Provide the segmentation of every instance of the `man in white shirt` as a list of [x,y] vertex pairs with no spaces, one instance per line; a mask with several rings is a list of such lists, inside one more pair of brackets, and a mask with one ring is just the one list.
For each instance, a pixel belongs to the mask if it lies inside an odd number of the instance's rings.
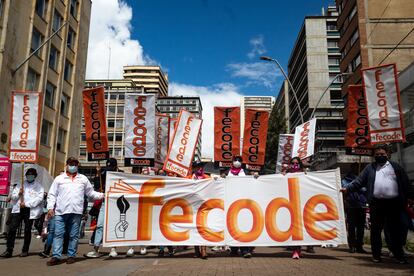
[[20,257],[24,257],[28,256],[28,252],[31,240],[31,231],[34,220],[39,218],[43,212],[43,206],[42,206],[44,191],[42,184],[36,181],[37,173],[36,169],[30,167],[25,173],[26,178],[22,188],[20,184],[14,187],[10,197],[12,205],[12,210],[11,221],[7,237],[7,249],[0,257],[8,258],[12,257],[15,242],[16,232],[22,221],[24,221],[25,226],[24,233],[24,243]]
[[63,241],[66,230],[69,235],[69,243],[66,263],[71,264],[75,262],[79,236],[79,228],[84,207],[84,198],[85,194],[91,200],[98,200],[103,198],[103,193],[96,192],[86,176],[78,173],[79,161],[73,157],[69,157],[66,162],[66,172],[63,173],[56,177],[50,188],[47,201],[48,217],[55,217],[55,234],[53,244],[53,250],[52,257],[47,263],[48,267],[61,263],[61,258],[63,246]]

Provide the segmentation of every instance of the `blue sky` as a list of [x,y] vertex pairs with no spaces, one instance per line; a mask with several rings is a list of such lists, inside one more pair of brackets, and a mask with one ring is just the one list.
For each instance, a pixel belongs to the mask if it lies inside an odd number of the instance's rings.
[[[257,0],[253,1],[245,0],[199,0],[187,1],[155,0],[151,1],[127,0],[133,11],[131,37],[138,40],[143,47],[146,55],[160,63],[168,71],[171,81],[199,86],[210,86],[220,83],[232,83],[238,86],[242,93],[264,95],[275,95],[279,89],[282,78],[275,67],[258,68],[258,57],[263,54],[277,58],[282,65],[286,68],[291,49],[296,39],[297,34],[306,15],[319,15],[322,8],[335,2],[323,0],[307,0],[285,1]],[[252,71],[259,71],[257,79]]]

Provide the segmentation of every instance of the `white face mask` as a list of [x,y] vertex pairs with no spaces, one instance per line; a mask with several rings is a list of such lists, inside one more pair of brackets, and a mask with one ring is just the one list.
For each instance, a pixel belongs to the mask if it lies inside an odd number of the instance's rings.
[[78,169],[78,166],[67,166],[67,171],[71,174],[77,173]]
[[36,176],[34,175],[26,175],[26,178],[27,182],[31,183],[35,180]]
[[235,161],[234,160],[233,165],[235,168],[240,168],[242,164],[240,161]]

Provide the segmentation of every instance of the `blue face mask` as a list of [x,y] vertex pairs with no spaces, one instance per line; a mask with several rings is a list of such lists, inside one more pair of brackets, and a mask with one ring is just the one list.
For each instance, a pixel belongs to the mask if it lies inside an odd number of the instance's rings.
[[77,173],[78,169],[78,166],[67,166],[67,171],[71,174]]
[[34,181],[36,177],[35,175],[26,175],[26,178],[27,182],[31,183],[34,182]]

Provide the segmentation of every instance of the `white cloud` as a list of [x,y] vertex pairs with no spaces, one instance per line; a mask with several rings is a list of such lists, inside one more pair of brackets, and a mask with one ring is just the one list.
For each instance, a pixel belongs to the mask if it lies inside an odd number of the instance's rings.
[[139,41],[131,39],[131,30],[132,8],[123,1],[113,0],[94,0],[92,4],[91,18],[88,53],[86,79],[99,78],[108,78],[109,56],[111,52],[109,78],[122,78],[122,67],[125,65],[144,65],[153,61],[143,53],[143,48]]
[[259,56],[263,54],[267,51],[264,45],[264,39],[263,35],[258,35],[258,36],[251,38],[249,42],[252,47],[251,51],[246,55],[251,59],[252,59]]
[[262,61],[257,62],[249,63],[242,62],[244,63],[232,63],[227,65],[227,70],[230,71],[232,76],[234,77],[247,78],[247,85],[260,85],[264,86],[268,88],[273,88],[276,84],[276,78],[282,74],[278,70],[273,63]]
[[239,106],[241,97],[243,96],[236,86],[230,83],[221,83],[210,87],[200,86],[196,86],[172,82],[169,85],[169,94],[173,96],[198,96],[200,97],[203,109],[202,144],[202,158],[213,158],[214,152],[214,106]]

